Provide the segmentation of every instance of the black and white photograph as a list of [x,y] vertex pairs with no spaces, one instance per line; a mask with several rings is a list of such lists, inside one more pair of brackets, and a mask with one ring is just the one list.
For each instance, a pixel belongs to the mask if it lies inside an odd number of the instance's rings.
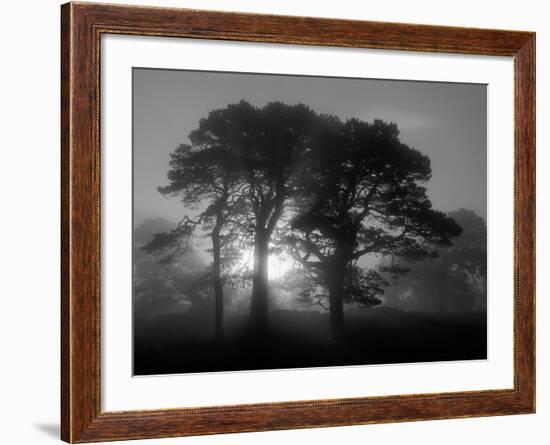
[[194,373],[479,360],[487,360],[487,88],[485,84],[160,69],[134,67],[132,74],[133,154],[133,372],[135,376]]

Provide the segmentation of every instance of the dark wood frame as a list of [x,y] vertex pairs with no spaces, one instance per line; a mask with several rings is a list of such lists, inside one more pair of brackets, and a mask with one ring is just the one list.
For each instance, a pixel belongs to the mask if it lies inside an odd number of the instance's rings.
[[[61,350],[61,438],[69,443],[313,427],[528,413],[535,412],[535,33],[524,32],[279,16],[69,2],[61,7],[61,100],[62,196]],[[515,85],[514,357],[514,388],[483,391],[322,400],[217,407],[121,412],[102,412],[100,402],[100,123],[100,38],[103,33],[282,43],[509,56],[514,57]]]

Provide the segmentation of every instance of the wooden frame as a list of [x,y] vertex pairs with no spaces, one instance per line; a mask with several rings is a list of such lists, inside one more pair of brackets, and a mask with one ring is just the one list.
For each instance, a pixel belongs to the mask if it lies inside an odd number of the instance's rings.
[[[85,442],[328,426],[529,413],[535,412],[535,33],[294,17],[82,3],[69,3],[62,6],[61,82],[62,212],[61,330],[62,334],[61,435],[66,442]],[[283,43],[510,56],[514,58],[515,80],[515,120],[514,389],[274,403],[220,407],[120,412],[102,412],[100,402],[100,148],[99,140],[100,122],[100,38],[103,33]]]

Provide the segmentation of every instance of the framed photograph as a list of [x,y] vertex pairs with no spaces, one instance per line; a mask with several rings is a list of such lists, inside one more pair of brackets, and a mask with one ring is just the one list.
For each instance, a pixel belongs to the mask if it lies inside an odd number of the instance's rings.
[[62,335],[61,438],[70,443],[529,413],[535,412],[535,33],[84,3],[62,5],[62,94]]

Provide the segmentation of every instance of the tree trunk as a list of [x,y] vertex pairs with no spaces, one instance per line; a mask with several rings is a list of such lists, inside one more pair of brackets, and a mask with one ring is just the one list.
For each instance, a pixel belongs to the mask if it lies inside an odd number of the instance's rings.
[[254,266],[252,290],[251,309],[251,324],[256,333],[266,333],[268,329],[268,267],[269,245],[269,234],[264,231],[259,230],[256,234],[255,238],[254,253]]
[[331,267],[329,274],[328,288],[329,292],[329,312],[331,336],[332,340],[339,341],[343,337],[344,331],[344,320],[343,301],[345,269],[345,264],[334,263]]
[[216,342],[219,344],[223,343],[224,337],[224,318],[223,285],[221,275],[221,249],[220,232],[219,228],[215,228],[212,233],[213,257],[213,281],[215,301],[215,332]]

